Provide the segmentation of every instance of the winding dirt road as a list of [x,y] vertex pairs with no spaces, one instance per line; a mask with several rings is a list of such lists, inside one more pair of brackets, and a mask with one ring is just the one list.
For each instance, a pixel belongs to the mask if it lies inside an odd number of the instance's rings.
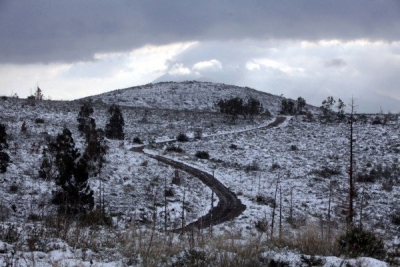
[[[180,162],[161,156],[148,154],[143,151],[144,146],[133,149],[132,151],[141,152],[152,158],[178,169],[186,172],[196,177],[213,191],[219,199],[218,205],[212,208],[208,213],[197,220],[180,229],[175,230],[177,231],[187,230],[195,228],[200,229],[212,226],[231,220],[239,216],[246,208],[237,197],[236,195],[211,175],[205,172]],[[262,128],[270,128],[278,126],[287,119],[284,117],[277,117],[275,121]],[[257,129],[252,129],[248,131],[256,130]]]

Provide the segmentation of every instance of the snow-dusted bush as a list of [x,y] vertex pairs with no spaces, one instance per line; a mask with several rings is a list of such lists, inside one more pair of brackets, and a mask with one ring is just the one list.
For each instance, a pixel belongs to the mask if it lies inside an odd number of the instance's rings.
[[176,138],[177,141],[181,142],[185,142],[189,141],[189,139],[187,135],[183,133],[180,133]]
[[181,147],[172,145],[170,146],[169,146],[164,150],[167,152],[172,152],[183,153],[184,151]]
[[341,172],[340,170],[336,168],[332,168],[325,166],[318,170],[314,170],[312,173],[316,175],[320,176],[324,178],[329,178],[334,175],[338,175],[342,173]]
[[139,137],[134,137],[133,139],[133,143],[139,144],[143,144],[143,143]]
[[197,139],[201,139],[203,134],[203,129],[201,128],[196,128],[194,132],[194,138]]
[[202,159],[209,159],[210,157],[208,152],[206,151],[197,151],[195,155],[197,158]]

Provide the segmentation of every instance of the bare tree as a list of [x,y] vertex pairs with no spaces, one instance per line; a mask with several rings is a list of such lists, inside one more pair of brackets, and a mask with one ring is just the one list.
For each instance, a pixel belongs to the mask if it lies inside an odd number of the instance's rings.
[[354,186],[353,167],[353,148],[354,142],[353,133],[354,115],[356,106],[355,105],[355,100],[353,97],[350,102],[350,118],[349,122],[350,126],[350,137],[349,135],[350,140],[349,144],[350,148],[350,164],[348,174],[349,172],[349,198],[347,220],[348,227],[353,227],[354,208],[353,203],[354,205],[355,190]]
[[38,85],[37,88],[37,89],[34,96],[35,100],[39,100],[39,101],[43,100],[43,96],[44,98],[42,91],[39,87]]

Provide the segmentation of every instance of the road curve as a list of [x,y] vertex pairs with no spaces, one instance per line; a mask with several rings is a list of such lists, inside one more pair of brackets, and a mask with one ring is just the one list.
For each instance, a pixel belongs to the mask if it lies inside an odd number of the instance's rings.
[[[180,162],[175,161],[158,155],[148,155],[151,157],[159,161],[188,173],[197,178],[212,190],[219,199],[218,205],[212,209],[208,213],[197,220],[187,225],[182,229],[177,229],[177,231],[187,230],[189,229],[196,228],[200,229],[205,228],[222,223],[223,222],[231,220],[240,215],[246,208],[232,191],[231,191],[211,175],[205,172]],[[211,204],[211,199],[209,201]]]
[[[143,152],[144,145],[133,151],[142,152],[148,156],[173,167],[186,172],[196,177],[213,191],[219,199],[218,205],[212,208],[208,213],[197,220],[185,226],[181,229],[174,230],[177,231],[175,232],[189,230],[195,228],[200,229],[207,228],[233,219],[239,216],[246,208],[237,197],[237,196],[213,176],[205,172],[180,162],[158,155],[153,155]],[[275,121],[266,126],[265,128],[270,128],[278,126],[285,121],[286,117],[277,117]]]

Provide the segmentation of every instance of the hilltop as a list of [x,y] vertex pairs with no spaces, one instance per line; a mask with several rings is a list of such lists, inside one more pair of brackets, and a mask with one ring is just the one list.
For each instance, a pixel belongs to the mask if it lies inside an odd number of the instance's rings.
[[263,107],[267,109],[273,114],[279,114],[281,101],[283,97],[277,96],[246,87],[240,87],[232,85],[217,83],[193,81],[187,81],[183,82],[162,82],[154,84],[150,84],[117,90],[89,97],[95,101],[100,101],[107,104],[115,103],[122,106],[137,107],[156,109],[185,110],[214,112],[217,111],[215,104],[218,100],[239,97],[243,99],[253,98],[257,99],[262,103]]

